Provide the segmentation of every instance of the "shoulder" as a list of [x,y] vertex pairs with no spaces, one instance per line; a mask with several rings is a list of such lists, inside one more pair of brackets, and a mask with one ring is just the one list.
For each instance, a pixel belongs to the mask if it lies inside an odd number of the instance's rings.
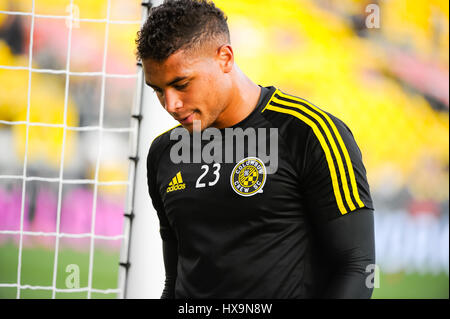
[[281,135],[288,140],[294,139],[297,144],[299,137],[306,143],[312,137],[322,144],[330,144],[329,140],[335,140],[338,142],[345,136],[353,137],[351,131],[343,121],[307,100],[284,92],[277,88],[262,112],[263,116],[276,127],[279,128]]
[[273,127],[277,129],[282,142],[287,145],[288,149],[292,151],[295,158],[300,153],[304,153],[304,150],[308,141],[314,133],[312,123],[310,117],[305,111],[304,100],[284,92],[279,89],[274,89],[267,103],[263,109],[261,114],[271,125]]
[[178,125],[160,134],[156,137],[153,140],[150,145],[150,146],[147,158],[147,164],[148,166],[151,162],[156,163],[159,159],[159,158],[170,145],[171,141],[170,136],[173,130],[177,128],[181,127],[181,125]]
[[265,107],[262,114],[273,125],[279,129],[279,133],[284,142],[293,153],[293,157],[303,161],[298,167],[303,170],[305,161],[310,162],[324,158],[332,168],[336,164],[340,164],[342,160],[350,161],[350,158],[359,157],[361,156],[360,152],[352,133],[346,124],[337,117],[322,109],[305,99],[289,94],[277,89]]
[[276,90],[263,112],[263,116],[275,126],[279,128],[279,132],[292,154],[293,161],[305,186],[306,196],[318,213],[328,218],[343,215],[356,209],[366,207],[373,208],[367,177],[360,150],[351,131],[343,121],[304,99]]

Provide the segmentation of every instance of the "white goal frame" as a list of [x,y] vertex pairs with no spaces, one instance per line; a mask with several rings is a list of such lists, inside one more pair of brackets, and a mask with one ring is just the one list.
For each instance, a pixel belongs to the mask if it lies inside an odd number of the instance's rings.
[[[130,190],[127,201],[128,209],[124,226],[124,236],[122,244],[119,277],[120,298],[135,299],[156,299],[160,298],[163,288],[165,276],[162,252],[162,242],[159,232],[159,221],[148,194],[146,161],[149,148],[154,138],[168,129],[178,124],[161,106],[153,90],[145,85],[142,64],[138,63],[138,74],[136,100],[133,118],[133,125],[137,132],[137,138],[132,143],[132,152],[137,160],[130,167]],[[144,23],[151,7],[161,4],[163,0],[150,0],[142,3],[142,23]]]

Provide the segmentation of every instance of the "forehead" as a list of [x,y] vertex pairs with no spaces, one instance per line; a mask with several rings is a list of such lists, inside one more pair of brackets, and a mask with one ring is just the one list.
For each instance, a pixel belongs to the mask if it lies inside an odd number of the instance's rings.
[[151,59],[145,59],[142,61],[144,69],[145,76],[147,81],[152,83],[157,82],[165,81],[169,78],[177,77],[182,76],[187,76],[196,72],[201,69],[201,65],[203,61],[204,57],[198,56],[198,57],[188,54],[184,51],[181,50],[176,52],[163,61],[158,61]]

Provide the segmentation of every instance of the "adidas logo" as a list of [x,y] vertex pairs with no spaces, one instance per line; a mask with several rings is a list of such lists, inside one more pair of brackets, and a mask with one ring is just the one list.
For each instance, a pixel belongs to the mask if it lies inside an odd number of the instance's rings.
[[173,192],[175,191],[182,190],[186,188],[186,186],[183,182],[181,174],[181,172],[178,172],[177,174],[172,180],[169,184],[168,188],[167,189],[167,193]]

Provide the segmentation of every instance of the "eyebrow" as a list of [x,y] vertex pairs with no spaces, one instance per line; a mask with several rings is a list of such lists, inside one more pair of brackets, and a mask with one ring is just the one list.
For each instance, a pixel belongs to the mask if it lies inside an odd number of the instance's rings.
[[[188,77],[186,76],[179,76],[177,77],[168,83],[167,84],[166,86],[171,86],[175,84],[184,80],[188,79]],[[147,85],[153,88],[158,88],[157,86],[150,84],[152,83],[146,82]]]

